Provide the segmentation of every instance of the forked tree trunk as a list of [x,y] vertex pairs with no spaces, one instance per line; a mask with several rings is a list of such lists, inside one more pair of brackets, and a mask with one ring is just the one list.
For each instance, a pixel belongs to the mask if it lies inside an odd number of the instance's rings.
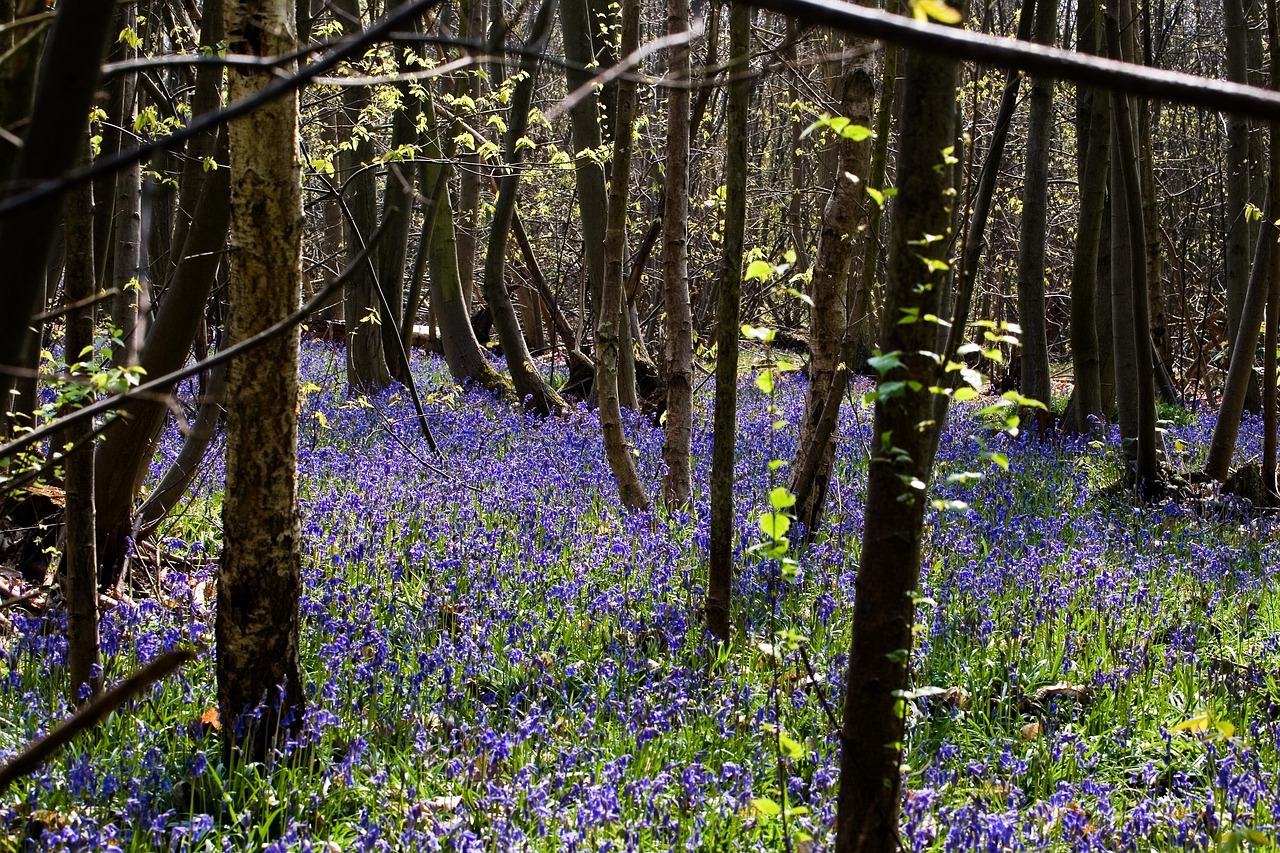
[[729,76],[731,80],[726,105],[726,129],[724,229],[716,310],[716,347],[712,469],[710,477],[709,570],[705,609],[708,631],[719,640],[727,641],[731,634],[732,585],[733,581],[734,487],[741,284],[746,211],[747,161],[747,125],[752,85],[747,77],[750,49],[750,9],[744,4],[733,4],[729,12],[730,42]]
[[[217,583],[216,660],[219,706],[227,758],[240,748],[246,761],[263,760],[275,745],[301,728],[304,702],[299,665],[300,524],[296,495],[296,466],[299,334],[295,329],[242,355],[229,367],[226,479],[223,518],[225,544]],[[303,219],[298,144],[298,104],[296,94],[271,102],[229,124],[231,171],[231,304],[228,345],[245,341],[297,309],[300,305]],[[294,49],[294,0],[227,0],[226,15],[229,52],[274,59]],[[233,101],[251,96],[275,80],[275,71],[290,72],[276,63],[271,72],[228,68],[229,97]]]
[[[944,234],[951,221],[950,172],[941,161],[941,152],[953,144],[957,69],[954,60],[913,52],[907,54],[898,167],[899,180],[889,252],[885,305],[880,337],[885,352],[901,352],[902,366],[885,373],[875,407],[873,456],[869,469],[861,554],[854,600],[853,635],[846,682],[836,826],[836,849],[842,853],[894,853],[897,849],[905,718],[898,692],[907,687],[914,618],[914,598],[919,582],[923,521],[934,431],[932,386],[938,385],[939,365],[924,353],[936,349],[937,327],[930,322],[899,323],[910,314],[921,317],[939,312],[946,269],[925,267],[921,256],[945,261],[946,241],[938,240],[918,245],[928,234]],[[906,381],[901,393],[893,394],[885,382]]]
[[[850,279],[850,269],[865,222],[866,193],[861,178],[867,173],[871,160],[870,143],[840,136],[835,144],[838,157],[835,181],[823,212],[820,236],[811,276],[810,347],[809,383],[790,488],[796,495],[795,514],[810,536],[818,528],[834,458],[835,444],[821,424],[824,411],[832,404],[831,416],[837,415],[850,372],[840,369],[843,341],[852,335],[846,309],[858,287],[857,279]],[[846,47],[860,57],[845,60],[842,72],[841,116],[864,128],[870,124],[875,92],[870,44],[856,39]]]
[[488,361],[476,337],[468,312],[467,283],[461,276],[454,217],[447,177],[447,167],[443,158],[433,100],[426,97],[424,103],[429,129],[425,142],[423,173],[420,186],[430,194],[423,227],[430,230],[423,249],[428,253],[431,306],[440,329],[441,344],[451,376],[460,384],[473,381],[490,390],[505,394],[511,394],[511,386]]
[[[525,78],[517,83],[512,94],[503,154],[504,164],[498,171],[498,190],[484,263],[483,287],[486,304],[490,311],[518,399],[530,410],[545,415],[565,409],[565,403],[541,376],[529,352],[522,329],[505,280],[506,253],[519,184],[519,167],[523,160],[523,149],[520,143],[525,134],[537,75],[535,63],[527,63]],[[533,56],[542,52],[550,35],[556,0],[544,0],[535,17],[525,49]]]
[[[662,257],[663,277],[663,296],[666,313],[664,352],[664,377],[667,389],[665,434],[662,455],[668,469],[664,478],[664,497],[668,508],[686,507],[690,502],[692,489],[691,459],[693,375],[693,327],[687,268],[690,98],[688,89],[681,85],[690,78],[690,52],[687,44],[679,44],[671,48],[668,74],[677,84],[668,91],[668,116]],[[674,37],[689,30],[690,16],[688,0],[668,0],[668,33]]]
[[[623,79],[617,89],[616,129],[610,185],[605,250],[605,278],[597,330],[598,353],[596,381],[599,393],[599,415],[606,457],[617,481],[621,499],[627,508],[634,511],[648,510],[650,503],[636,471],[623,428],[618,385],[619,350],[624,341],[621,331],[624,301],[624,267],[626,248],[626,229],[635,103],[635,82]],[[634,52],[639,44],[640,0],[624,0],[622,11],[621,49],[625,55]]]

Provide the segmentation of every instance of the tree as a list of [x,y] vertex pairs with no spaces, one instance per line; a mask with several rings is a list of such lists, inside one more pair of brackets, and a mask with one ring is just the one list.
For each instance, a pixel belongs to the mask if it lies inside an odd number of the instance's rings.
[[[360,254],[377,226],[377,182],[371,161],[372,142],[356,132],[371,101],[368,88],[364,86],[345,86],[342,91],[342,114],[341,135],[345,138],[339,154],[339,173],[343,183],[338,199],[342,207],[347,260],[351,261]],[[346,332],[347,378],[350,392],[376,392],[392,382],[381,326],[384,322],[379,291],[384,285],[377,280],[375,266],[370,262],[355,271],[344,292]],[[333,11],[345,35],[360,32],[363,26],[359,0],[334,0]]]
[[[216,629],[218,698],[227,751],[242,746],[249,760],[263,760],[277,739],[286,737],[301,724],[303,701],[298,651],[301,568],[299,514],[296,499],[298,335],[296,330],[263,344],[235,361],[229,370],[226,481],[223,516],[224,548],[218,582]],[[230,344],[247,340],[299,307],[301,290],[302,217],[300,170],[297,152],[298,105],[296,95],[274,101],[230,123],[231,177],[231,287]],[[226,0],[226,25],[229,51],[275,60],[294,49],[295,4],[290,0]],[[232,100],[249,96],[271,83],[273,72],[229,68],[229,94]]]
[[[546,415],[565,408],[564,402],[542,377],[530,354],[505,280],[506,254],[520,179],[519,167],[524,157],[523,138],[527,129],[537,68],[531,61],[522,64],[524,76],[514,87],[504,141],[503,164],[497,176],[498,190],[483,271],[483,292],[519,399],[529,410]],[[534,18],[526,50],[534,57],[542,52],[551,34],[551,22],[555,12],[556,0],[543,0]]]
[[930,356],[936,345],[937,327],[923,318],[939,312],[946,271],[946,235],[951,223],[949,176],[944,153],[954,144],[954,95],[957,63],[951,59],[914,52],[908,54],[900,119],[899,192],[895,202],[880,342],[892,364],[883,374],[875,407],[872,455],[868,476],[861,555],[856,581],[853,633],[846,683],[836,827],[839,853],[889,853],[898,849],[898,823],[905,716],[899,696],[907,685],[921,551],[927,484],[931,475],[931,445],[939,425],[933,418],[933,391],[939,380],[939,365]]
[[870,168],[870,144],[866,141],[875,95],[872,53],[868,41],[854,38],[847,47],[850,55],[841,65],[840,118],[849,121],[836,132],[837,167],[832,188],[823,212],[819,242],[811,277],[810,346],[809,384],[797,447],[797,455],[790,489],[797,497],[796,516],[810,534],[817,529],[833,464],[835,445],[820,424],[828,405],[832,418],[836,416],[849,378],[848,366],[840,371],[843,341],[852,337],[858,320],[849,321],[846,308],[854,303],[860,277],[850,277],[851,265],[866,225],[864,177]]
[[[34,100],[20,150],[7,177],[11,188],[28,188],[58,178],[75,163],[81,141],[83,125],[96,91],[100,67],[112,29],[114,5],[110,0],[65,0],[60,5],[40,61]],[[6,291],[0,317],[0,410],[9,413],[16,379],[23,375],[30,358],[30,326],[44,292],[47,264],[66,188],[63,184],[19,209],[0,216],[0,255],[6,263]],[[20,104],[26,101],[21,88],[15,93]]]
[[[1050,426],[1051,392],[1045,296],[1049,161],[1052,132],[1054,80],[1039,75],[1030,81],[1030,102],[1021,223],[1019,238],[1018,291],[1019,321],[1022,329],[1021,350],[1021,394],[1044,404],[1046,408],[1037,410],[1037,427],[1044,433]],[[1033,37],[1037,43],[1051,45],[1057,40],[1057,2],[1043,2],[1036,5]]]
[[[668,74],[674,84],[668,94],[668,114],[662,257],[663,277],[663,299],[666,309],[664,353],[664,372],[667,389],[666,423],[663,456],[667,469],[664,479],[664,496],[669,507],[687,506],[691,498],[692,476],[690,457],[692,433],[693,375],[693,323],[688,278],[688,221],[690,96],[685,84],[690,78],[690,52],[687,44],[676,44],[670,51]],[[689,0],[668,0],[668,34],[676,36],[689,31]]]
[[737,417],[740,306],[743,249],[745,234],[748,145],[747,122],[752,88],[747,73],[750,54],[750,10],[743,4],[734,4],[729,11],[731,82],[726,107],[725,204],[718,296],[716,306],[716,347],[712,469],[710,477],[709,570],[705,609],[708,630],[721,641],[727,641],[731,633],[734,515],[733,494]]
[[[618,382],[619,351],[624,342],[621,327],[626,317],[624,310],[624,269],[626,242],[626,230],[635,103],[635,82],[625,79],[618,87],[613,160],[609,190],[605,253],[605,277],[597,329],[597,385],[599,393],[600,419],[606,456],[617,482],[623,503],[630,510],[648,510],[650,503],[637,475],[623,428]],[[622,9],[621,47],[629,55],[638,48],[640,0],[625,0]]]

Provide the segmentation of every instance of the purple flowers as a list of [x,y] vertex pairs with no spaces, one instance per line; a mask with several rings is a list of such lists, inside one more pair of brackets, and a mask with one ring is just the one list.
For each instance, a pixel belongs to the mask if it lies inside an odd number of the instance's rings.
[[[845,410],[825,530],[800,558],[800,579],[779,585],[775,567],[745,553],[769,489],[786,481],[768,462],[792,457],[804,379],[789,373],[779,380],[778,416],[752,386],[743,386],[739,462],[736,644],[723,654],[705,638],[697,613],[705,585],[707,418],[694,422],[695,504],[686,516],[630,516],[618,508],[594,413],[581,408],[562,420],[535,421],[477,392],[456,391],[436,361],[416,365],[442,459],[422,449],[403,394],[351,401],[325,390],[308,390],[301,403],[300,487],[305,543],[302,651],[309,704],[301,738],[268,766],[225,765],[203,714],[216,703],[211,653],[10,793],[0,828],[46,850],[569,850],[781,850],[782,820],[756,801],[788,809],[787,832],[812,834],[812,852],[831,849],[840,744],[823,706],[839,711],[857,565],[869,418]],[[1117,470],[1108,448],[987,436],[988,449],[1008,453],[1008,474],[980,458],[964,408],[958,406],[938,454],[936,496],[968,503],[967,512],[931,514],[912,686],[958,689],[913,702],[900,834],[910,850],[1206,849],[1226,831],[1244,827],[1275,837],[1279,823],[1280,609],[1271,590],[1279,564],[1271,521],[1201,516],[1179,504],[1139,509],[1103,493]],[[220,474],[213,465],[167,530],[160,574],[142,575],[157,593],[106,611],[102,630],[106,681],[173,646],[212,644]],[[0,747],[10,754],[66,710],[60,617],[14,614],[0,653]],[[636,417],[626,424],[646,486],[658,491],[661,432]],[[304,353],[304,379],[333,388],[334,351],[318,345]],[[1212,426],[1202,416],[1170,432],[1193,453]],[[1233,727],[1172,730],[1185,720],[1210,712]],[[813,673],[770,628],[802,638]],[[1036,700],[1037,689],[1058,683],[1088,688]],[[779,750],[779,727],[797,747]]]

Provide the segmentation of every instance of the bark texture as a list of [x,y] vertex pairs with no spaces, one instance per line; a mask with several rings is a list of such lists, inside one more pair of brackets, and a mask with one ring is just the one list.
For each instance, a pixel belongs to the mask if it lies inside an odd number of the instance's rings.
[[[693,383],[693,329],[687,263],[688,236],[689,140],[690,100],[688,89],[677,85],[668,92],[668,113],[665,196],[662,245],[663,299],[666,310],[664,350],[664,370],[667,392],[665,434],[662,454],[667,470],[664,476],[664,497],[669,508],[688,506],[692,490],[691,459]],[[676,35],[689,30],[689,0],[668,0],[668,33]],[[687,43],[671,48],[668,75],[679,82],[690,78],[690,53]]]
[[[605,248],[605,278],[597,330],[598,353],[596,382],[599,390],[599,415],[606,456],[617,482],[621,499],[627,508],[634,511],[648,510],[650,503],[636,471],[623,427],[618,378],[620,348],[623,344],[624,267],[626,250],[626,229],[635,106],[635,82],[623,79],[617,89],[616,130],[611,174]],[[622,8],[621,50],[630,55],[639,45],[640,0],[624,0]]]
[[[295,732],[302,720],[303,698],[298,657],[298,607],[301,569],[299,515],[296,500],[296,463],[299,335],[296,328],[233,361],[229,369],[226,480],[223,520],[225,543],[218,583],[216,627],[218,697],[227,752],[242,747],[247,760],[262,760],[277,741]],[[243,342],[298,308],[301,294],[302,213],[297,131],[298,105],[295,96],[279,99],[229,124],[231,155],[231,308],[228,343]],[[230,52],[271,58],[293,49],[295,4],[290,0],[227,0],[226,21]],[[229,95],[233,100],[249,96],[272,82],[273,74],[229,69]]]
[[708,631],[723,642],[730,638],[733,575],[734,469],[735,460],[740,309],[743,249],[745,232],[748,142],[747,125],[751,89],[747,75],[750,46],[750,9],[742,4],[734,4],[729,11],[731,83],[726,106],[725,214],[716,316],[716,347],[712,469],[710,482],[709,575],[705,606]]
[[[856,582],[853,637],[846,684],[836,828],[839,853],[891,853],[898,849],[898,816],[905,717],[895,692],[907,686],[916,590],[918,586],[923,522],[932,438],[939,425],[932,418],[932,386],[938,383],[938,365],[923,353],[935,349],[938,328],[927,322],[899,322],[939,311],[946,270],[933,270],[921,263],[921,256],[944,260],[946,239],[919,244],[926,234],[947,234],[951,220],[949,182],[951,171],[942,164],[942,150],[952,145],[957,63],[947,58],[909,53],[906,64],[898,173],[900,177],[889,250],[885,311],[880,334],[883,349],[900,352],[903,365],[884,375],[875,409],[873,458],[870,464],[860,564]],[[888,381],[906,381],[900,394],[888,394]]]

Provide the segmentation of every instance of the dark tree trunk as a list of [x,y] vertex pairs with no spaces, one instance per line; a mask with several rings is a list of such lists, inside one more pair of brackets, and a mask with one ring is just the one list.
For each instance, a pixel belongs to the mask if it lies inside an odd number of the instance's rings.
[[[115,3],[110,0],[62,0],[41,58],[32,112],[10,177],[10,186],[26,190],[57,178],[74,166],[82,141],[84,124],[96,90],[100,67],[113,28]],[[53,244],[66,191],[63,187],[0,218],[0,254],[5,264],[5,294],[0,303],[0,398],[6,408],[14,379],[28,363],[31,319],[37,312],[44,293],[47,260]]]
[[946,240],[917,245],[925,235],[945,233],[951,219],[949,183],[952,172],[940,162],[941,152],[953,144],[955,61],[914,52],[908,54],[900,125],[899,190],[895,203],[881,344],[886,351],[900,352],[903,365],[890,371],[881,379],[908,383],[899,394],[884,393],[876,402],[873,434],[887,439],[875,442],[869,471],[860,564],[856,580],[853,635],[846,684],[836,825],[836,849],[842,853],[891,853],[898,850],[898,817],[905,716],[898,693],[907,686],[914,619],[914,594],[918,588],[924,511],[932,445],[938,425],[931,417],[939,367],[924,353],[936,347],[937,329],[931,322],[899,323],[910,312],[921,318],[940,309],[945,269],[928,270],[921,262],[921,256],[945,260]]
[[[349,393],[373,393],[387,387],[392,381],[381,328],[382,304],[376,270],[371,260],[360,264],[346,284],[344,302],[347,377]],[[352,262],[363,250],[377,227],[377,189],[375,171],[368,161],[373,159],[372,144],[366,141],[358,145],[359,137],[353,131],[371,100],[368,87],[349,86],[342,89],[343,118],[342,134],[351,145],[339,151],[339,174],[342,180],[344,239],[348,263]],[[333,0],[331,5],[344,34],[349,35],[362,31],[363,27],[359,0]]]
[[[857,237],[864,233],[866,193],[862,182],[847,177],[865,175],[871,162],[870,142],[840,137],[835,144],[838,156],[835,181],[823,212],[821,231],[811,279],[810,361],[809,382],[790,490],[796,494],[795,514],[809,536],[818,529],[834,458],[835,444],[821,422],[828,405],[832,417],[837,416],[849,374],[847,369],[840,370],[844,339],[849,338],[856,323],[850,323],[846,309],[858,287],[858,279],[850,279],[850,267],[858,246]],[[869,42],[855,41],[847,46],[859,58],[846,60],[842,72],[841,116],[864,128],[870,124],[875,92]]]
[[745,234],[748,141],[747,125],[752,87],[747,75],[750,52],[750,10],[745,4],[734,4],[730,10],[730,85],[726,107],[725,214],[716,316],[716,347],[712,469],[710,483],[709,574],[705,608],[708,629],[718,640],[727,641],[731,633],[733,566],[734,504],[733,496],[736,429],[740,310],[743,250]]
[[[626,250],[626,231],[635,104],[635,81],[623,80],[617,88],[616,130],[610,186],[605,251],[605,278],[597,330],[597,384],[599,400],[599,415],[606,457],[617,481],[621,499],[628,509],[639,512],[649,509],[650,503],[637,474],[623,428],[619,391],[619,351],[624,342],[620,329],[624,319],[624,266]],[[623,0],[621,42],[624,54],[630,54],[639,47],[640,0]]]
[[[71,704],[80,706],[87,697],[100,691],[102,684],[100,661],[97,598],[97,560],[95,539],[93,422],[83,421],[66,428],[63,444],[70,446],[65,463],[66,519],[64,565],[60,580],[67,613],[67,653]],[[64,296],[67,306],[85,302],[96,292],[93,245],[93,207],[92,184],[84,183],[68,196],[66,215],[67,262],[64,272]],[[95,335],[95,308],[91,303],[70,310],[66,319],[65,351],[70,365],[86,348],[92,348]]]
[[[523,150],[518,144],[526,131],[536,76],[536,64],[527,63],[525,78],[517,83],[512,94],[504,146],[504,165],[499,169],[498,190],[485,258],[483,281],[484,296],[506,359],[517,397],[527,409],[546,415],[565,408],[565,403],[541,376],[529,352],[506,282],[506,252],[519,184],[519,167],[523,160]],[[541,54],[551,33],[551,19],[555,11],[556,0],[543,0],[532,25],[526,49],[533,55]]]
[[[1042,434],[1051,427],[1051,395],[1045,291],[1046,267],[1046,244],[1048,236],[1048,172],[1052,133],[1054,80],[1046,77],[1034,77],[1030,83],[1028,129],[1021,223],[1019,238],[1018,289],[1019,322],[1022,330],[1020,356],[1021,394],[1043,403],[1045,408],[1035,410],[1036,425]],[[1039,44],[1053,45],[1057,38],[1057,2],[1043,2],[1036,5],[1034,39]]]

